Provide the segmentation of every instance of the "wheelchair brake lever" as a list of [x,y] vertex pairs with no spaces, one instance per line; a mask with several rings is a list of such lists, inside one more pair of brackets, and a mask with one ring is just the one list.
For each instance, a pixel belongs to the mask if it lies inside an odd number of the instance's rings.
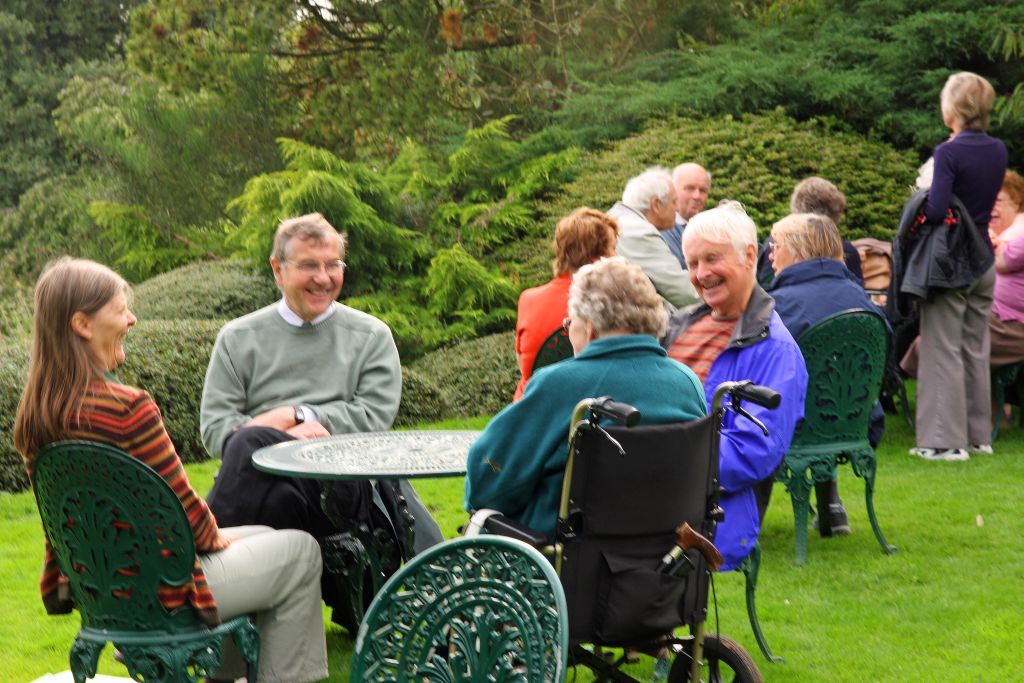
[[618,441],[608,433],[605,429],[595,422],[593,422],[592,427],[594,428],[618,450],[620,457],[624,457],[626,453],[624,449]]
[[736,401],[731,404],[731,409],[750,420],[759,427],[765,436],[769,436],[769,431],[765,424],[748,412],[740,405],[738,401]]

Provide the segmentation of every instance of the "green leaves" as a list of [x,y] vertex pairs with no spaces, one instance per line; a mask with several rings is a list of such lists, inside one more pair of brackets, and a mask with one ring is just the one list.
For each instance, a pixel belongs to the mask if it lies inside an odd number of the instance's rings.
[[583,204],[604,210],[618,199],[628,178],[649,165],[659,164],[671,167],[684,161],[697,161],[712,173],[709,207],[726,198],[742,202],[764,236],[775,222],[789,213],[789,196],[798,180],[817,174],[834,182],[847,197],[847,212],[840,228],[846,238],[869,236],[890,239],[914,176],[917,160],[911,153],[899,152],[885,144],[834,128],[830,119],[799,123],[777,110],[766,114],[709,118],[668,117],[651,125],[646,131],[584,158],[585,171],[575,180],[563,186],[561,195],[540,206],[548,224]]
[[243,193],[228,205],[229,210],[239,212],[238,228],[230,232],[229,241],[239,253],[255,263],[264,263],[270,254],[273,236],[279,222],[285,218],[319,211],[340,231],[348,234],[346,290],[354,293],[366,288],[381,289],[395,284],[403,273],[409,274],[422,251],[417,234],[394,224],[389,220],[393,210],[392,196],[383,179],[362,164],[346,162],[327,151],[291,139],[279,139],[281,152],[286,161],[285,170],[258,175],[247,182]]
[[431,310],[440,315],[467,316],[475,309],[486,311],[497,308],[513,306],[518,293],[506,278],[487,269],[466,252],[460,245],[456,244],[449,248],[440,250],[431,262],[425,289]]

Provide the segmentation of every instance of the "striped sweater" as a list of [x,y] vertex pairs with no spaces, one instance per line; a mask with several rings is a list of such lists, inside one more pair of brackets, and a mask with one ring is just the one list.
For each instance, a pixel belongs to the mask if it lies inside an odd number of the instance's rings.
[[[180,499],[192,528],[197,552],[202,553],[222,549],[219,528],[205,501],[193,490],[163,423],[160,412],[151,396],[143,390],[112,382],[98,381],[93,383],[83,403],[79,423],[68,430],[67,438],[91,440],[108,444],[123,450],[151,467],[167,481]],[[216,606],[197,557],[192,582],[181,586],[160,586],[159,599],[166,608],[173,609],[189,603],[196,609],[201,620],[210,625],[219,623]],[[67,579],[61,574],[48,539],[45,562],[40,584],[44,606],[49,614],[67,614],[73,606],[67,587]]]

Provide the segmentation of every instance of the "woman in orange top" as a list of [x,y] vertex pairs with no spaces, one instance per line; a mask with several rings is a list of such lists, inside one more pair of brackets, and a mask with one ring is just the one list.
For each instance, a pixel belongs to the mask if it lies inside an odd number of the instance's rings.
[[553,265],[554,278],[546,284],[525,290],[521,293],[518,303],[515,346],[521,374],[513,399],[517,401],[521,398],[532,372],[537,354],[544,342],[561,326],[567,314],[569,288],[572,274],[582,266],[614,255],[619,233],[618,224],[614,218],[592,208],[580,207],[557,223],[553,245],[556,255]]
[[[125,360],[123,340],[137,320],[128,307],[128,284],[112,270],[92,261],[62,258],[47,267],[36,285],[31,364],[15,422],[14,443],[31,473],[35,457],[48,443],[68,439],[85,439],[106,443],[129,453],[157,471],[176,492],[190,520],[198,555],[191,582],[183,586],[160,586],[159,598],[168,611],[189,603],[208,625],[243,614],[254,614],[261,639],[259,681],[309,682],[327,677],[326,653],[320,595],[321,558],[317,542],[305,532],[254,526],[220,530],[205,501],[193,490],[163,424],[159,410],[148,392],[119,383],[109,374]],[[74,607],[72,599],[47,539],[41,590],[45,609],[52,614],[68,613]],[[242,664],[233,648],[228,648],[220,674],[232,678],[243,675]]]

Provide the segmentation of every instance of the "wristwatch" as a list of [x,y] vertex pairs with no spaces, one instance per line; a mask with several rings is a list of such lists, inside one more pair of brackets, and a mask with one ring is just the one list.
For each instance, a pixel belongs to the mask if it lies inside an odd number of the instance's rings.
[[295,405],[294,408],[294,417],[296,425],[304,423],[306,419],[305,412],[301,405]]

